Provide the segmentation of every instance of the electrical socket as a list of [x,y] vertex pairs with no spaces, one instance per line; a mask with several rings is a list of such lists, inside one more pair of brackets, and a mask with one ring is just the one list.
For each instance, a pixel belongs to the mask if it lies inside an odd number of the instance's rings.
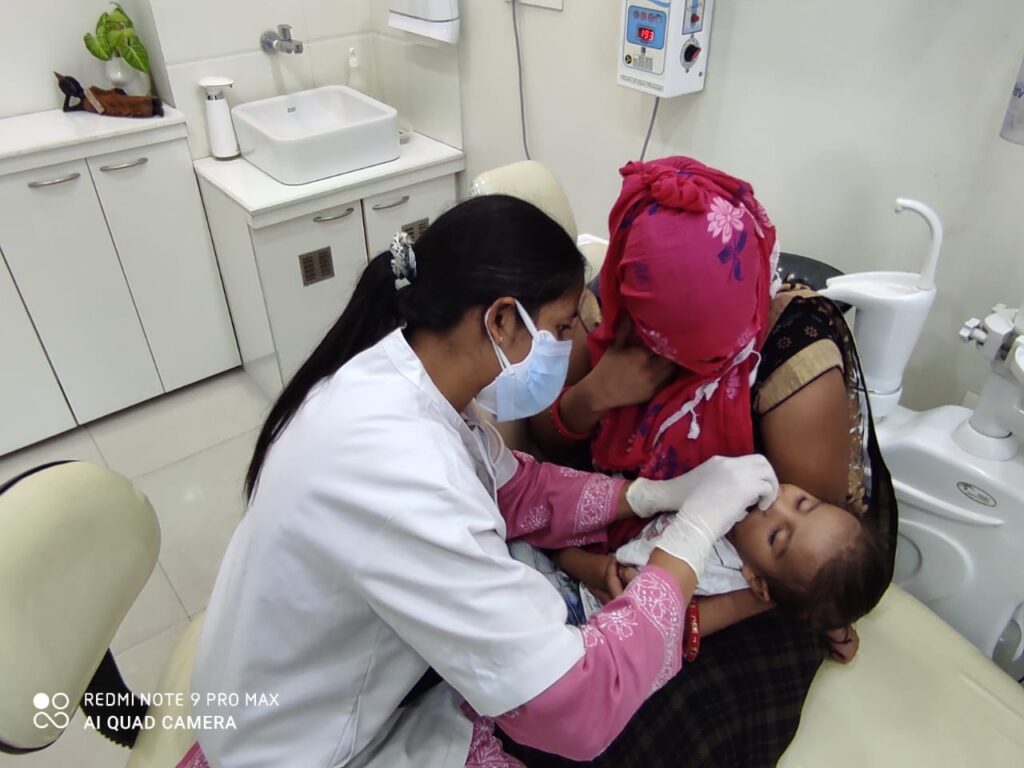
[[[563,11],[563,0],[517,0],[520,5],[530,5],[557,11]],[[509,3],[513,0],[505,0],[506,3]]]

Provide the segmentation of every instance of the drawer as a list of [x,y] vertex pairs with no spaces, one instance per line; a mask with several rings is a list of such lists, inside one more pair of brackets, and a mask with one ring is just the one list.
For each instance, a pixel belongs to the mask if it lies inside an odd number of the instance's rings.
[[365,239],[359,201],[357,200],[254,231],[252,237],[258,271],[283,382],[287,382],[322,339],[325,333],[341,315],[366,264]]
[[363,210],[366,232],[366,244],[368,253],[373,256],[387,249],[398,230],[404,229],[415,237],[427,225],[456,202],[456,188],[453,174],[363,199]]

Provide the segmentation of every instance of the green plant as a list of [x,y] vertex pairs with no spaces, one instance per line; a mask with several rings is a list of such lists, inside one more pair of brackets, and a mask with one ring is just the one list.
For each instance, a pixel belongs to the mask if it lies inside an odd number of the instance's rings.
[[132,21],[119,3],[114,2],[115,9],[102,13],[96,24],[95,35],[88,33],[84,36],[85,47],[92,55],[101,60],[106,61],[116,54],[122,57],[129,66],[143,73],[149,73],[149,61],[147,52],[136,32]]

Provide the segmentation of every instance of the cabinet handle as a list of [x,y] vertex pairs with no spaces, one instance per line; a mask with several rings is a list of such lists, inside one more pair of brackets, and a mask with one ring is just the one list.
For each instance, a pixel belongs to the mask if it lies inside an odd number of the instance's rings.
[[117,171],[142,165],[148,162],[148,157],[141,157],[134,160],[118,164],[101,166],[99,171],[108,172]]
[[44,181],[35,181],[27,183],[29,188],[38,188],[61,184],[74,180],[80,177],[80,172],[73,172],[65,176]]
[[312,220],[317,223],[325,223],[346,218],[354,212],[354,207],[349,207],[343,212],[337,214],[325,216],[321,215],[317,215]]
[[390,203],[372,205],[371,207],[373,211],[379,211],[397,207],[407,203],[410,199],[410,195],[405,195],[398,200]]

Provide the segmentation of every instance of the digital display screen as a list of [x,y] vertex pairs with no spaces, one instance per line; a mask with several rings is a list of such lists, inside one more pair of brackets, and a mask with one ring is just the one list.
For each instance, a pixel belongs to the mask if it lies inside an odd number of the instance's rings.
[[645,42],[650,42],[654,40],[655,36],[655,31],[653,28],[641,26],[637,28],[639,39]]

